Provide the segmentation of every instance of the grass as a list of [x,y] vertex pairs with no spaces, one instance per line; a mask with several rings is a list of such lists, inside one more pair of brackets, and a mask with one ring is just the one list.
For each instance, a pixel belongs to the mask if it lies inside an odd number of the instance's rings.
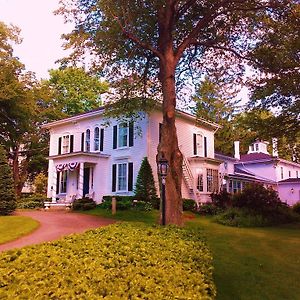
[[[300,275],[300,224],[261,228],[243,228],[229,227],[214,223],[211,218],[206,217],[196,216],[195,218],[188,221],[186,226],[190,228],[195,227],[200,228],[205,232],[209,246],[213,254],[214,262],[214,278],[217,288],[217,300],[223,300],[232,299],[236,300],[261,299],[266,300],[270,299],[275,300],[283,299],[288,300],[299,299],[300,291],[300,286],[298,282]],[[98,208],[88,213],[95,215],[113,218],[118,220],[135,221],[141,221],[148,224],[155,223],[158,217],[158,212],[154,211],[149,213],[145,212],[120,211],[113,217],[110,212]]]
[[0,244],[2,244],[16,239],[24,235],[28,234],[34,230],[39,226],[39,222],[36,221],[28,217],[22,216],[1,216],[0,219]]

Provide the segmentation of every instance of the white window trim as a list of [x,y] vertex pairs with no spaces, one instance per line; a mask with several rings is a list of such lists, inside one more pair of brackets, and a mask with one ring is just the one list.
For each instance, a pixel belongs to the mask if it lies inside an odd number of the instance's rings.
[[[123,122],[118,124],[117,125],[117,149],[125,149],[129,148],[129,123],[127,122]],[[119,139],[120,133],[119,135],[120,129],[120,125],[122,125],[123,124],[127,124],[126,130],[127,128],[127,133],[126,146],[120,146],[119,143]]]
[[[59,195],[63,195],[67,194],[67,190],[68,176],[68,174],[69,176],[68,171],[64,170],[65,171],[59,172],[59,180],[58,193]],[[66,187],[66,191],[64,192],[60,191],[62,190],[62,178],[63,174],[66,174],[66,179],[65,183]]]
[[[87,152],[91,152],[92,147],[91,142],[92,132],[91,128],[87,128],[85,131],[85,137],[84,146],[84,150]],[[88,129],[90,133],[89,136],[89,150],[87,150],[87,133]]]
[[[99,125],[95,125],[97,126],[94,126],[93,133],[93,151],[98,152],[100,151],[100,142],[101,136],[100,138],[101,133],[101,129]],[[96,151],[95,147],[96,149],[96,138],[94,137],[96,137],[95,133],[97,127],[99,131],[98,140],[98,148]]]
[[[116,170],[117,168],[116,173],[116,192],[119,193],[124,192],[128,192],[128,170],[129,166],[128,162],[118,162],[120,163],[116,163]],[[125,189],[119,189],[119,165],[123,165],[125,164],[126,166],[126,170],[125,185],[126,185]]]
[[[71,147],[70,142],[71,144],[71,137],[70,133],[66,133],[62,135],[61,138],[61,154],[65,154],[70,153],[70,149]],[[64,138],[67,138],[68,136],[68,141],[67,150],[65,153],[64,149]]]

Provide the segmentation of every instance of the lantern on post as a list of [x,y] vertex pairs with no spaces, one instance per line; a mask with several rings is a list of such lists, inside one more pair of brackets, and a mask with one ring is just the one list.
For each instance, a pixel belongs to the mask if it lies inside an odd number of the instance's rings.
[[166,179],[169,167],[168,160],[163,157],[158,160],[158,172],[161,178],[162,188],[162,195],[161,193],[162,199],[162,225],[165,225],[166,223],[166,204],[165,189]]

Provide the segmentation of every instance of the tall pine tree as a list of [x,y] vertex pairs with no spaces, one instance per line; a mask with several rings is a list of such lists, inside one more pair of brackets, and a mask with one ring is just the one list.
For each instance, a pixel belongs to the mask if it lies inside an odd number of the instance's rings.
[[8,164],[6,156],[5,151],[2,145],[0,143],[0,215],[8,215],[12,213],[15,209],[16,207],[16,198],[13,179],[12,176],[12,172]]
[[137,177],[137,180],[135,188],[135,197],[136,197],[140,200],[147,201],[145,202],[150,202],[157,198],[157,194],[154,181],[152,169],[147,158],[148,157],[144,157]]

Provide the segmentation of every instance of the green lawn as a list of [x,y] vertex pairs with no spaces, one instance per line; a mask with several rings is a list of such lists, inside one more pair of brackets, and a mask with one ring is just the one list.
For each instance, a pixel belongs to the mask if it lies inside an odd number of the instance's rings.
[[0,244],[2,244],[18,238],[31,232],[39,226],[39,222],[36,221],[28,217],[22,216],[1,216],[0,219]]
[[[220,300],[226,299],[235,300],[254,299],[252,300],[300,299],[300,286],[299,282],[300,274],[300,224],[268,228],[237,228],[220,225],[212,222],[210,218],[198,216],[187,223],[188,227],[197,227],[203,229],[214,258],[214,276],[218,294],[217,299]],[[120,220],[133,221],[143,221],[150,224],[156,221],[158,217],[158,212],[144,213],[146,212],[119,211],[113,218]],[[112,217],[110,212],[99,208],[88,213],[106,217]]]

